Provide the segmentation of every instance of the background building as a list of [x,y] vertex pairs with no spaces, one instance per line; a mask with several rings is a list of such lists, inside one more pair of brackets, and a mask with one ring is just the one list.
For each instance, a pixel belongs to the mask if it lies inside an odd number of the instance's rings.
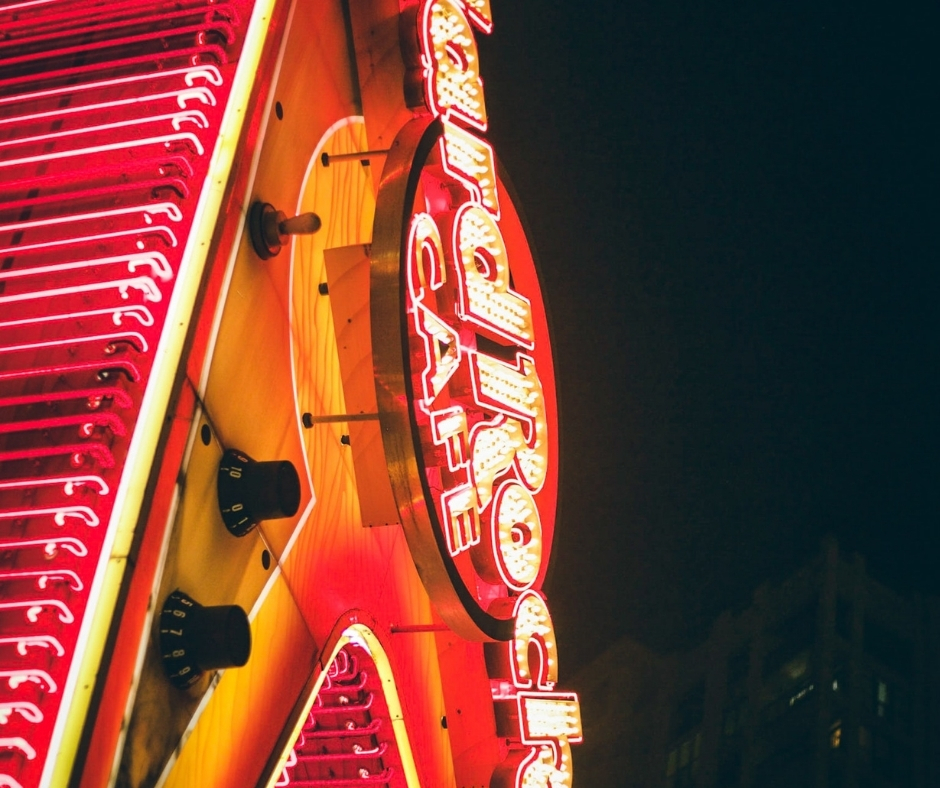
[[581,690],[587,724],[582,773],[596,785],[664,786],[668,788],[757,788],[878,788],[940,785],[940,719],[938,661],[940,610],[935,599],[902,597],[870,577],[861,556],[842,557],[834,541],[826,541],[818,557],[780,584],[764,584],[755,591],[751,605],[741,613],[724,612],[715,622],[708,638],[689,650],[660,657],[626,640],[618,643],[578,675],[574,683]]

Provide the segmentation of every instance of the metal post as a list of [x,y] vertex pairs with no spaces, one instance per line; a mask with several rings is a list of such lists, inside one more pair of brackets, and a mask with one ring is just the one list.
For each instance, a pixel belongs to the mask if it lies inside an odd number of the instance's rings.
[[321,163],[324,167],[328,167],[333,162],[353,161],[358,160],[365,166],[373,156],[382,156],[387,155],[390,149],[383,149],[381,150],[366,151],[342,154],[331,154],[324,152],[320,155]]
[[422,633],[444,631],[450,629],[444,624],[424,624],[402,625],[396,625],[394,624],[390,626],[390,632],[394,634],[401,633]]
[[305,427],[309,428],[316,424],[333,423],[358,422],[377,420],[379,419],[379,413],[342,414],[316,416],[304,413],[303,422]]

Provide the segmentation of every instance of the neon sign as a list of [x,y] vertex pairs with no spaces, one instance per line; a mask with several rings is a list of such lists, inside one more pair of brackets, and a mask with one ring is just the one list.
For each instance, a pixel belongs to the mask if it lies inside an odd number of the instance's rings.
[[506,737],[512,742],[508,758],[496,768],[492,783],[493,788],[528,788],[538,786],[571,787],[573,774],[570,745],[583,740],[578,699],[575,694],[555,691],[558,675],[557,645],[551,617],[545,598],[535,591],[527,591],[516,598],[514,607],[515,623],[513,638],[509,644],[485,644],[487,666],[496,713],[498,735]]
[[379,190],[372,253],[372,316],[376,385],[387,462],[404,530],[416,565],[441,618],[465,639],[507,642],[486,644],[498,734],[510,740],[510,757],[493,773],[494,786],[571,786],[570,744],[582,740],[577,696],[557,691],[557,649],[547,603],[539,593],[551,548],[557,495],[557,416],[548,327],[532,255],[490,145],[480,135],[488,125],[473,28],[489,33],[492,23],[486,0],[428,0],[408,12],[416,32],[402,36],[406,65],[406,100],[418,116],[402,128],[390,151]]
[[[465,38],[472,19],[455,3],[429,3],[414,12],[425,50],[414,56],[423,69],[424,114],[404,126],[392,147],[380,187],[372,252],[373,345],[378,373],[377,395],[384,420],[385,448],[409,542],[421,573],[448,625],[469,639],[510,639],[513,618],[490,611],[492,601],[541,586],[551,545],[557,488],[556,408],[548,330],[534,265],[518,215],[503,189],[492,147],[477,135],[478,123],[456,109],[457,94],[431,72],[436,68],[452,69],[454,45],[474,63],[475,43]],[[456,44],[431,32],[444,15],[458,40]],[[474,106],[485,114],[481,81]],[[415,507],[415,479],[420,483],[423,503]],[[397,326],[401,339],[386,328]]]
[[253,5],[251,0],[194,3],[185,10],[168,3],[96,11],[60,2],[15,4],[0,10],[4,38],[0,67],[0,172],[7,195],[0,208],[0,521],[0,786],[45,786],[67,782],[96,674],[125,561],[114,562],[123,538],[129,545],[158,438],[156,431],[182,349],[176,333],[186,330],[202,265],[197,239],[213,198],[214,157],[223,147],[227,111]]

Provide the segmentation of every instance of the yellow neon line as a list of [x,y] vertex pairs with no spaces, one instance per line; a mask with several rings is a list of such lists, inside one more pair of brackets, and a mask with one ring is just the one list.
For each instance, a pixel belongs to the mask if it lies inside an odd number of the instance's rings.
[[[322,668],[304,704],[302,712],[298,717],[287,741],[287,745],[279,757],[275,768],[271,774],[265,788],[273,788],[280,777],[297,740],[308,717],[327,675],[327,668]],[[349,642],[348,638],[342,636],[337,642],[326,663],[327,667],[333,662],[341,648]]]
[[92,585],[39,788],[66,786],[80,741],[114,611],[158,442],[200,285],[233,163],[276,0],[258,0],[252,13],[232,87],[187,245],[184,251],[177,280],[129,449],[101,556]]
[[343,633],[346,638],[350,630],[355,630],[366,643],[377,668],[382,684],[384,697],[388,708],[402,765],[408,788],[420,788],[417,770],[405,723],[403,711],[388,656],[375,634],[363,624],[353,624]]
[[280,777],[327,675],[327,670],[343,647],[350,643],[365,647],[375,663],[382,685],[384,698],[388,709],[403,770],[408,788],[421,788],[416,765],[407,732],[403,712],[390,662],[382,645],[371,629],[364,625],[356,623],[346,628],[338,640],[307,698],[302,711],[296,722],[286,745],[265,787],[273,788]]

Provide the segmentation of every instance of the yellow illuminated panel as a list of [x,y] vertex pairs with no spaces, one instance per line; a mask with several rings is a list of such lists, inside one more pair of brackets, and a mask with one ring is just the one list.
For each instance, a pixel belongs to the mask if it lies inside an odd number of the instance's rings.
[[407,788],[421,788],[417,767],[409,738],[400,697],[388,655],[374,632],[365,624],[355,623],[344,629],[332,649],[328,658],[320,661],[326,667],[321,669],[307,697],[289,738],[292,747],[282,753],[267,783],[267,788],[276,788],[292,784],[288,772],[292,759],[296,759],[295,744],[301,736],[303,725],[309,716],[329,674],[329,669],[345,647],[351,645],[364,649],[374,663],[381,681],[383,695],[388,711]]

